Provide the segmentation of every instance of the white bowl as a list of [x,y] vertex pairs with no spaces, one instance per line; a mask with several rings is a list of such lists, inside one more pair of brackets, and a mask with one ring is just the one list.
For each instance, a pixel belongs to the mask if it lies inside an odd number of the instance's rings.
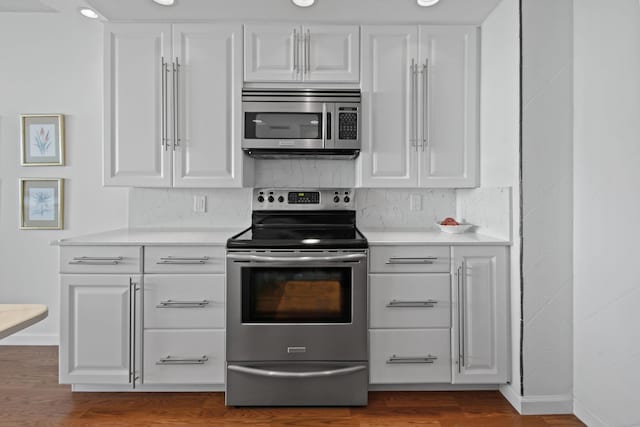
[[470,224],[448,225],[441,225],[443,224],[436,223],[437,227],[443,232],[454,234],[458,234],[463,233],[470,229],[473,225],[474,224]]

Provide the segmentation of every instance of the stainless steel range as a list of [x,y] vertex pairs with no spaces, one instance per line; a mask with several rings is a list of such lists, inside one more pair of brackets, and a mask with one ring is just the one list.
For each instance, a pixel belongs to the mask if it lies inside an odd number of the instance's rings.
[[297,190],[255,189],[254,194],[252,226],[227,241],[227,362],[226,405],[245,406],[275,405],[334,406],[366,405],[368,384],[367,308],[367,241],[356,228],[353,196],[351,190]]

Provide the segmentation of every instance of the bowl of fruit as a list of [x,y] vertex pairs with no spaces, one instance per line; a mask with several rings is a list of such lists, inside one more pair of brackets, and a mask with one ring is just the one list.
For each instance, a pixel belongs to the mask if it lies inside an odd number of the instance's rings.
[[471,224],[462,223],[457,221],[454,218],[448,217],[437,223],[436,222],[437,227],[442,231],[448,233],[456,234],[463,233],[469,230],[473,225]]

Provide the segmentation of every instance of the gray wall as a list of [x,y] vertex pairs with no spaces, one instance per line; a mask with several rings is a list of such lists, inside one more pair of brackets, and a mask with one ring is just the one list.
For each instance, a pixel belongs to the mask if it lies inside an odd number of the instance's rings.
[[575,108],[574,239],[575,413],[590,426],[640,426],[640,372],[637,368],[640,360],[640,281],[637,269],[640,237],[640,229],[635,225],[640,217],[640,5],[637,0],[576,0],[575,5]]
[[545,411],[555,407],[554,412],[571,412],[573,383],[573,317],[572,313],[573,287],[572,280],[573,188],[573,0],[524,0],[522,5],[523,81],[522,165],[523,231],[523,314],[524,327],[522,408],[525,413],[537,413],[539,402],[546,402]]

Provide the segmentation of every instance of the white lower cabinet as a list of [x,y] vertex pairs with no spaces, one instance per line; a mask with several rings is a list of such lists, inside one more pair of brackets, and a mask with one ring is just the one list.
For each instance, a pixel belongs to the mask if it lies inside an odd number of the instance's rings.
[[450,330],[446,329],[432,329],[400,330],[392,329],[384,330],[380,329],[370,330],[370,384],[427,383],[451,383]]
[[453,246],[449,247],[397,245],[371,246],[369,283],[370,383],[376,385],[429,384],[501,384],[509,381],[508,338],[508,293],[507,246]]
[[225,354],[225,330],[167,330],[145,330],[144,335],[144,364],[143,368],[145,384],[224,384]]
[[454,302],[452,337],[452,350],[455,362],[453,373],[453,382],[459,384],[484,383],[505,383],[509,380],[508,313],[508,290],[507,247],[454,247],[452,252],[455,277],[453,290]]
[[140,275],[64,274],[61,278],[61,318],[59,364],[59,382],[66,384],[133,384],[139,373],[139,360],[140,348],[135,336],[140,334],[140,304],[139,291],[142,277]]
[[[143,390],[184,388],[191,386],[219,389],[224,383],[225,347],[225,286],[224,265],[219,259],[225,257],[222,247],[200,246],[110,247],[92,246],[88,247],[73,246],[61,248],[61,331],[59,374],[60,382],[88,387],[96,390],[109,385],[115,390],[139,389]],[[145,274],[121,274],[122,270],[141,273],[143,265]]]

